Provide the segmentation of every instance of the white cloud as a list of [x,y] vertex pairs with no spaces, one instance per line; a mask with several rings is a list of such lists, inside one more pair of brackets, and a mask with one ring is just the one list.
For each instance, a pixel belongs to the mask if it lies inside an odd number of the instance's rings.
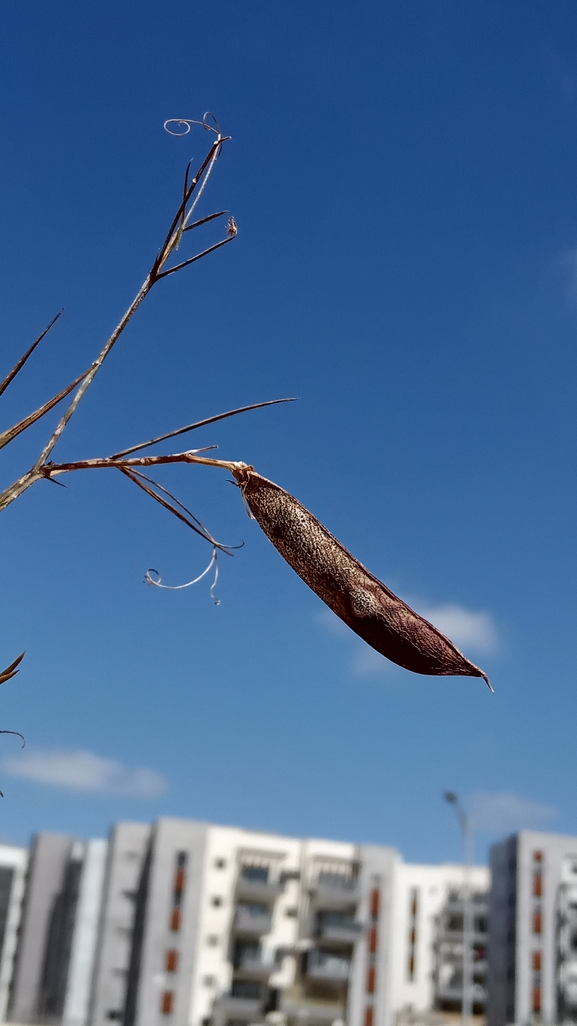
[[352,632],[344,622],[332,612],[329,607],[323,606],[316,615],[316,619],[318,623],[334,636],[347,637],[351,637]]
[[5,757],[0,764],[2,770],[5,774],[72,791],[122,797],[153,798],[165,793],[168,785],[167,781],[161,774],[146,768],[130,768],[113,759],[107,759],[85,750],[36,750],[17,755]]
[[485,612],[474,612],[456,604],[448,604],[435,607],[421,607],[417,610],[444,634],[459,648],[465,650],[474,650],[480,653],[487,654],[495,650],[497,642],[497,634],[492,616]]
[[477,792],[471,795],[467,803],[475,829],[505,832],[545,826],[557,817],[558,811],[555,807],[533,801],[512,793]]
[[[447,636],[455,645],[466,653],[473,652],[484,654],[493,653],[497,647],[498,637],[492,616],[488,613],[472,611],[458,604],[447,604],[434,607],[424,605],[416,600],[408,603]],[[349,668],[354,676],[365,676],[379,674],[385,674],[393,669],[393,664],[366,644],[356,643],[349,660]],[[329,608],[323,608],[316,616],[317,622],[335,637],[353,637],[353,633]]]
[[577,306],[577,247],[563,251],[561,258],[561,267],[566,280],[566,293],[568,302],[570,306]]
[[382,675],[395,670],[395,664],[392,663],[367,644],[356,645],[350,661],[350,669],[354,676],[366,676],[378,674]]

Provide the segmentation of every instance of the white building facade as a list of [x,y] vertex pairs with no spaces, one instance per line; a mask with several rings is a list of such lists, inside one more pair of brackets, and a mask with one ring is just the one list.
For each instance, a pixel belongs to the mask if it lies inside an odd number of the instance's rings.
[[493,878],[489,914],[489,995],[488,1026],[504,1026],[513,1022],[522,1026],[540,1023],[577,1024],[577,838],[534,832],[524,831],[493,847],[491,854],[491,866]]
[[28,853],[26,849],[0,844],[0,1023],[6,1020],[10,986],[13,974],[25,887],[25,880],[28,863]]
[[[392,940],[395,961],[394,980],[394,1002],[397,1015],[409,1021],[431,1010],[453,1011],[460,1010],[462,999],[463,919],[463,892],[465,873],[462,865],[418,865],[401,863],[398,870],[397,883],[396,917]],[[484,1012],[487,998],[487,905],[490,876],[488,868],[475,866],[468,869],[467,882],[473,905],[473,1006],[476,1013]]]
[[[111,840],[93,988],[91,1026],[104,1026],[114,1019],[128,1026],[246,1026],[263,1023],[291,1026],[328,1026],[346,1021],[347,1026],[392,1026],[404,1009],[425,1013],[439,1004],[449,983],[449,1001],[460,1002],[458,961],[462,956],[462,866],[406,866],[393,848],[286,837],[175,819],[160,819],[151,829],[128,823],[116,827]],[[485,902],[489,871],[477,866],[470,871],[472,891]],[[448,913],[461,920],[449,937],[445,928]],[[478,947],[483,960],[477,972],[486,972],[484,948]],[[441,945],[450,940],[450,958]]]

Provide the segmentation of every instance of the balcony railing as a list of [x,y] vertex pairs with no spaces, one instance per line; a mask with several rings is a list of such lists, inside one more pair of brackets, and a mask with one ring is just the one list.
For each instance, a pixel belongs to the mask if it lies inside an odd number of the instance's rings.
[[236,887],[236,894],[238,898],[258,901],[273,902],[284,890],[283,883],[279,880],[274,881],[244,878],[241,872],[237,880]]
[[347,926],[326,925],[320,928],[318,934],[320,938],[330,943],[347,945],[353,945],[358,940],[362,930],[362,925],[358,923],[352,923]]
[[279,965],[271,961],[265,961],[257,956],[250,956],[244,955],[234,961],[234,970],[249,979],[260,980],[267,980],[271,974],[279,969]]
[[305,1023],[309,1026],[329,1026],[336,1020],[341,1020],[345,1018],[345,1008],[340,1003],[316,1000],[308,998],[293,996],[289,991],[285,991],[282,998],[280,1010],[285,1014],[289,1020],[299,1024]]
[[241,933],[253,936],[260,936],[270,932],[272,924],[272,916],[269,911],[259,910],[254,910],[249,906],[239,906],[236,912],[234,920],[234,928],[237,933]]
[[348,979],[350,971],[350,960],[313,949],[307,954],[306,971],[307,977],[318,981],[342,983]]
[[327,909],[349,907],[356,904],[360,899],[360,888],[357,881],[351,878],[343,878],[342,882],[335,882],[318,880],[312,888],[312,898],[316,907],[323,907]]
[[230,995],[223,995],[214,1003],[214,1010],[220,1012],[226,1019],[235,1020],[240,1020],[248,1022],[254,1022],[259,1020],[262,1008],[262,1001],[258,999],[239,997],[234,997]]

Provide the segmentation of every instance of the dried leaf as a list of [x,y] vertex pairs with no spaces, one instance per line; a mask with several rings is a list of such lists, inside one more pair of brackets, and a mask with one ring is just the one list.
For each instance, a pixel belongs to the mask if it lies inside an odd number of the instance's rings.
[[261,477],[251,467],[232,470],[249,509],[261,528],[283,557],[308,586],[356,633],[373,648],[396,664],[414,672],[431,675],[460,675],[482,677],[492,691],[487,675],[470,661],[434,626],[414,611],[355,559],[297,499],[272,482]]
[[0,394],[1,396],[8,386],[24,365],[30,356],[54,324],[62,314],[61,309],[48,325],[45,329],[23,355],[6,377],[0,384]]
[[7,668],[0,672],[0,684],[2,684],[13,677],[19,672],[18,667],[24,657],[25,652],[22,652]]

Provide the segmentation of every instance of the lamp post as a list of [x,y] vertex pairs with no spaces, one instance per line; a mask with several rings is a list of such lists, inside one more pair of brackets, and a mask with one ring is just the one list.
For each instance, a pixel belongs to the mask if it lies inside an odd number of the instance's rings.
[[461,829],[463,846],[463,931],[462,954],[462,1026],[470,1026],[473,1007],[473,914],[470,878],[470,870],[472,862],[472,832],[470,818],[464,809],[458,795],[453,792],[445,792],[444,798],[454,809]]

